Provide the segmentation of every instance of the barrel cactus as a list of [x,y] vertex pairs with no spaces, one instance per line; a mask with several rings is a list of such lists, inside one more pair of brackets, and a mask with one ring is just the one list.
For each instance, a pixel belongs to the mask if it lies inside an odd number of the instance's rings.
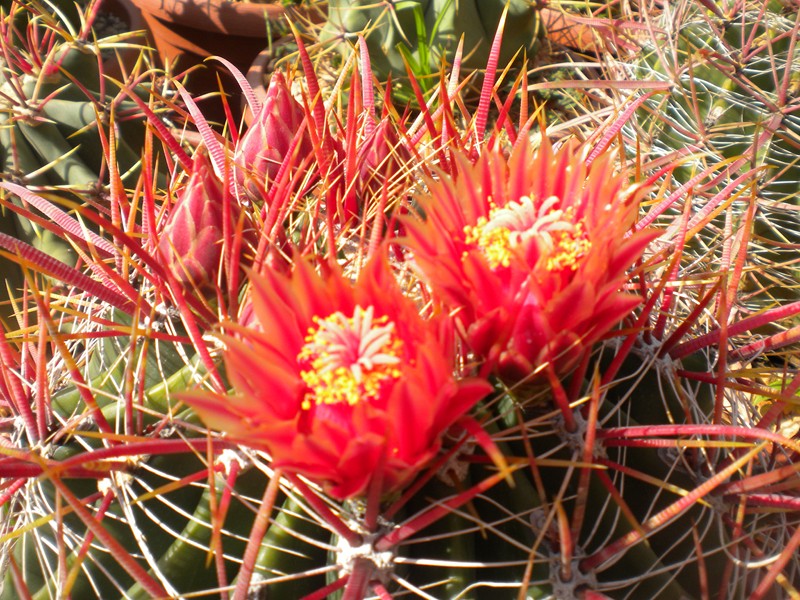
[[[646,143],[652,156],[674,160],[676,179],[693,190],[697,211],[720,213],[735,189],[732,213],[741,221],[746,198],[759,198],[754,233],[763,242],[763,248],[750,257],[761,266],[792,261],[800,240],[797,196],[800,189],[800,105],[797,74],[800,63],[800,13],[796,2],[750,0],[723,5],[695,0],[648,10],[647,19],[653,26],[649,35],[641,35],[642,50],[637,60],[624,66],[633,78],[656,79],[672,83],[669,93],[652,97],[634,120],[637,138]],[[797,270],[776,270],[781,278],[774,281],[759,268],[745,281],[754,301],[762,306],[772,298],[797,299]],[[703,237],[701,254],[715,246],[720,253],[719,237]],[[717,228],[724,229],[723,219],[717,220]],[[769,288],[766,294],[756,293],[760,288]]]
[[[148,68],[144,47],[139,64],[125,65],[125,82],[104,77],[104,68],[114,63],[114,45],[135,47],[136,39],[130,36],[96,41],[88,27],[80,28],[82,21],[76,16],[69,22],[57,19],[62,12],[49,12],[40,3],[11,2],[9,12],[2,15],[0,75],[0,155],[3,180],[22,183],[59,196],[66,205],[77,200],[72,191],[86,198],[100,199],[102,187],[110,182],[109,164],[117,169],[113,176],[128,184],[136,180],[145,128],[141,113],[122,88],[144,90],[149,76],[143,73]],[[68,244],[34,222],[14,215],[18,236],[59,259],[74,260],[74,253]],[[11,197],[12,202],[25,207],[18,198]],[[91,19],[94,13],[85,13],[83,19]]]
[[[692,213],[661,209],[671,192],[657,163],[629,164],[613,142],[631,114],[622,112],[590,143],[558,139],[564,130],[531,132],[525,106],[515,120],[505,113],[491,126],[451,97],[422,108],[421,125],[396,116],[389,98],[380,119],[372,102],[365,56],[351,77],[348,102],[314,103],[320,86],[300,43],[306,89],[299,103],[273,100],[265,119],[301,120],[297,131],[258,137],[270,146],[259,153],[251,139],[220,139],[187,99],[204,146],[188,152],[154,115],[150,123],[170,152],[170,180],[163,187],[146,170],[132,194],[111,194],[111,213],[130,210],[125,226],[97,211],[94,232],[60,215],[56,223],[86,255],[85,268],[56,265],[19,240],[11,254],[30,274],[0,341],[0,562],[4,563],[2,597],[439,598],[770,598],[793,594],[800,586],[797,442],[784,420],[800,386],[795,365],[768,369],[759,359],[796,355],[798,333],[785,326],[800,310],[796,301],[733,320],[741,275],[685,250]],[[369,152],[371,183],[359,186],[358,142],[371,142],[380,130],[392,146]],[[3,188],[41,206],[47,201],[19,183],[3,182]],[[732,256],[743,256],[759,242],[737,232]],[[281,98],[292,81],[289,72],[272,89]],[[493,101],[492,68],[480,107]],[[699,228],[716,226],[711,214]]]

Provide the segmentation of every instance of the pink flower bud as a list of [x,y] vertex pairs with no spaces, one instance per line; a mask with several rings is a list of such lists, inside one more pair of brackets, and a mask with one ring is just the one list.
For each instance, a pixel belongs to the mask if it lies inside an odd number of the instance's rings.
[[286,80],[281,72],[276,71],[272,76],[263,105],[257,113],[251,126],[239,141],[234,156],[237,185],[245,192],[256,198],[262,198],[268,182],[275,179],[283,162],[287,160],[296,163],[312,151],[312,146],[306,130],[302,133],[294,157],[288,157],[292,143],[305,118],[305,113],[302,107],[293,97]]
[[390,119],[383,119],[364,141],[359,150],[358,158],[360,177],[359,183],[362,197],[376,196],[380,197],[385,181],[390,191],[397,186],[407,175],[407,164],[410,159],[410,154],[407,149],[402,143],[395,124]]
[[214,284],[220,267],[223,235],[223,184],[216,176],[204,152],[198,152],[194,159],[193,170],[187,184],[180,192],[177,200],[168,216],[160,237],[159,250],[167,261],[167,266],[180,283],[202,289]]

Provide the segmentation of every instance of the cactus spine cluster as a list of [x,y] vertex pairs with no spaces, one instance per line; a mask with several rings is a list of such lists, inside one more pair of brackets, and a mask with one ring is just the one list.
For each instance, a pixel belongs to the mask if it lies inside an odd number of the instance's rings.
[[[760,266],[792,262],[799,239],[798,195],[800,191],[800,46],[800,15],[797,4],[752,0],[723,5],[697,1],[680,2],[652,12],[653,40],[645,40],[640,60],[634,64],[633,76],[670,82],[670,92],[652,98],[635,121],[637,138],[646,143],[652,156],[669,157],[678,165],[674,172],[676,179],[693,190],[697,209],[736,216],[739,223],[751,197],[758,203],[753,233],[763,246],[749,257]],[[772,298],[797,299],[797,268],[770,270],[781,277],[774,281],[756,269],[745,284],[750,292],[767,287],[767,294],[753,293],[753,306],[769,304]],[[722,252],[717,235],[705,239],[697,252]],[[723,212],[723,203],[733,200],[732,210]],[[724,219],[719,219],[716,226],[724,228]]]

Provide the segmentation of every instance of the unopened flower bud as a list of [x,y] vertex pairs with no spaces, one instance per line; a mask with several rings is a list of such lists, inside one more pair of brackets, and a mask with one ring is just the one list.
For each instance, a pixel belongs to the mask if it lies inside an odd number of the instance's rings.
[[396,188],[407,175],[407,164],[411,157],[406,147],[402,144],[395,124],[390,119],[383,119],[364,141],[359,150],[360,189],[362,197],[380,196],[385,184],[390,190]]
[[251,126],[239,141],[234,156],[236,182],[239,189],[257,199],[263,198],[268,182],[275,179],[283,162],[287,160],[297,162],[312,151],[311,143],[306,130],[301,135],[301,139],[293,156],[289,156],[292,143],[305,118],[305,113],[302,107],[292,95],[286,80],[281,72],[277,71],[272,75],[263,105],[257,113]]
[[167,266],[180,283],[201,289],[206,288],[215,282],[220,266],[223,235],[223,184],[216,176],[204,152],[198,152],[194,159],[193,170],[188,182],[180,192],[176,202],[168,216],[160,237],[159,250],[167,260]]

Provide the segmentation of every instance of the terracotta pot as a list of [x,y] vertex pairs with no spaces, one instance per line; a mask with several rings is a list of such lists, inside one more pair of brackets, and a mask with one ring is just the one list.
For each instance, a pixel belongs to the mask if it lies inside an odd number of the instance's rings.
[[[279,0],[272,0],[268,3],[252,3],[223,0],[132,0],[141,10],[149,29],[149,33],[165,66],[169,66],[172,73],[177,74],[202,63],[209,56],[218,56],[228,59],[244,73],[267,42],[269,28],[275,29],[288,12]],[[234,79],[221,63],[211,61],[189,74],[186,87],[194,97],[218,91],[217,75],[221,76],[225,92],[235,95],[239,88]],[[224,115],[220,98],[210,98],[197,103],[209,120],[223,121]],[[229,102],[234,111],[238,111],[239,102]]]

